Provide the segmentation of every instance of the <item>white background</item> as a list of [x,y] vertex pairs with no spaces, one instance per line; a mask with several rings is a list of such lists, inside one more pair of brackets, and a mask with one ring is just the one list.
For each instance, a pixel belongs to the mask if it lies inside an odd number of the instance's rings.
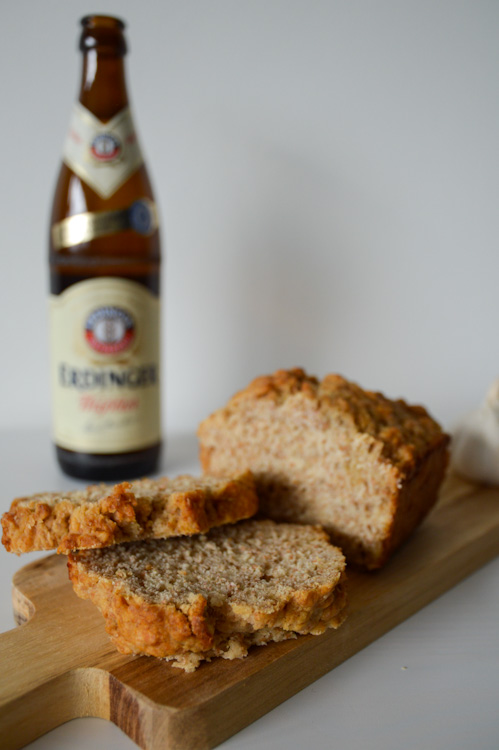
[[164,307],[165,429],[194,431],[199,421],[257,375],[298,364],[319,377],[335,370],[367,387],[424,404],[447,427],[481,400],[490,382],[499,375],[497,335],[499,260],[499,145],[499,3],[482,0],[351,0],[164,0],[140,2],[109,0],[99,9],[77,0],[2,2],[0,228],[2,294],[0,298],[3,352],[1,425],[50,424],[46,302],[48,286],[47,245],[49,209],[70,111],[80,80],[79,17],[95,10],[117,14],[127,20],[130,52],[127,62],[130,95],[161,213],[166,262],[163,271]]
[[[481,399],[498,374],[499,184],[499,3],[492,0],[157,0],[109,0],[99,8],[76,0],[4,0],[1,4],[0,198],[2,377],[0,425],[4,442],[0,457],[6,509],[13,495],[75,485],[58,471],[51,449],[47,316],[48,270],[46,261],[49,211],[66,127],[79,84],[78,19],[87,12],[111,12],[127,20],[129,90],[161,213],[164,242],[164,423],[171,440],[164,467],[169,473],[196,468],[194,432],[199,421],[257,375],[298,364],[317,376],[337,371],[366,387],[424,404],[448,429]],[[328,746],[334,736],[346,750],[363,747],[497,750],[497,565],[497,561],[226,744],[230,748]],[[116,728],[97,719],[71,723],[35,743],[36,748],[134,747]],[[26,563],[2,552],[0,630],[10,625],[9,583],[13,570]]]

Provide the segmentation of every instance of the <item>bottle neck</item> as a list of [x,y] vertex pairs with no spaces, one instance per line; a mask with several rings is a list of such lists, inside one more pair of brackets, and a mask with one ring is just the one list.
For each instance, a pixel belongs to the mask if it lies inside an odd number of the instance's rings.
[[84,51],[81,86],[79,96],[80,103],[90,111],[99,119],[105,122],[109,120],[128,105],[128,99],[125,76],[124,56],[112,56],[100,54],[96,48]]

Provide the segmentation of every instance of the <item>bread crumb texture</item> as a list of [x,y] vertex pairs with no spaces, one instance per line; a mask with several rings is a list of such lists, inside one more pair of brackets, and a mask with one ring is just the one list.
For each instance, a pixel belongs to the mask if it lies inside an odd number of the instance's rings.
[[107,633],[119,651],[128,654],[146,654],[171,660],[173,665],[192,672],[202,661],[218,656],[228,659],[240,658],[246,655],[250,646],[293,638],[298,634],[321,634],[328,628],[337,628],[345,618],[345,560],[340,550],[330,544],[326,534],[318,528],[293,524],[278,524],[268,520],[252,520],[211,530],[206,535],[129,543],[103,549],[73,552],[68,555],[69,574],[76,592],[80,597],[92,600],[104,615]]
[[322,525],[345,553],[349,563],[368,569],[380,568],[421,521],[435,503],[448,461],[448,437],[422,406],[412,406],[401,400],[390,400],[380,393],[367,391],[339,375],[330,374],[321,381],[298,368],[257,378],[199,426],[200,455],[203,471],[220,476],[250,468],[255,475],[262,513],[276,520]]
[[176,478],[144,479],[119,484],[115,486],[99,485],[64,493],[43,493],[14,500],[9,511],[2,515],[3,538],[2,542],[8,551],[17,553],[54,549],[66,553],[73,549],[86,549],[104,547],[118,543],[146,538],[159,538],[205,532],[213,527],[251,517],[257,511],[258,503],[253,475],[246,471],[229,478],[204,477],[200,479],[185,474]]

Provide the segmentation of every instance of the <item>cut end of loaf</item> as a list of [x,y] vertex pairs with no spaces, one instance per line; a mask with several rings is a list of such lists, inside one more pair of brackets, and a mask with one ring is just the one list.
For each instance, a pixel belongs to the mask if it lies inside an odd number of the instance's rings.
[[321,524],[328,532],[334,543],[342,548],[349,562],[361,568],[376,569],[384,565],[395,550],[422,520],[436,501],[448,460],[448,437],[422,406],[411,406],[401,400],[393,401],[378,393],[366,391],[338,375],[327,375],[322,382],[297,369],[258,378],[200,425],[198,432],[202,470],[219,476],[249,467],[255,474],[262,513],[278,521]]

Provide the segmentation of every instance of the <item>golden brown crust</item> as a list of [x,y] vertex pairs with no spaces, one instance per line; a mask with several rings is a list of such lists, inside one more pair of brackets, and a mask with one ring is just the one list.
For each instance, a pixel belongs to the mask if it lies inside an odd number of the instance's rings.
[[200,459],[203,470],[218,475],[245,468],[252,469],[256,479],[261,511],[275,520],[322,524],[336,543],[343,548],[350,563],[373,569],[381,566],[419,523],[435,503],[448,460],[448,436],[422,406],[412,406],[401,400],[390,400],[380,393],[365,390],[339,375],[331,374],[320,381],[298,368],[257,378],[199,425]]
[[74,553],[68,555],[68,570],[75,592],[82,598],[92,600],[102,613],[105,619],[107,632],[118,650],[122,653],[145,654],[163,658],[183,653],[202,653],[210,651],[223,632],[236,624],[247,623],[251,633],[267,628],[280,629],[301,634],[321,634],[329,627],[339,627],[346,617],[346,577],[344,573],[329,586],[325,585],[315,591],[298,591],[277,610],[270,613],[246,607],[234,605],[224,625],[208,607],[206,599],[199,594],[184,612],[173,604],[157,604],[149,602],[127,591],[125,587],[114,587],[110,581],[83,570]]
[[[346,575],[342,573],[339,580],[314,592],[308,591],[299,591],[277,611],[271,613],[253,610],[249,607],[233,606],[226,623],[222,623],[208,607],[206,599],[200,594],[184,612],[173,604],[157,604],[146,601],[122,588],[114,588],[109,581],[84,571],[73,554],[68,555],[68,571],[75,591],[82,599],[90,599],[104,615],[106,631],[119,652],[126,654],[143,654],[163,658],[184,654],[221,655],[226,642],[236,634],[244,647],[244,631],[231,632],[230,627],[246,622],[250,627],[248,635],[267,629],[277,632],[281,630],[291,633],[320,635],[329,627],[337,628],[343,623],[346,616]],[[247,649],[238,656],[247,654]],[[250,636],[248,646],[253,641]]]
[[206,617],[206,600],[199,594],[185,613],[173,604],[148,602],[127,591],[125,586],[113,585],[111,581],[85,571],[73,552],[68,557],[68,570],[75,592],[82,598],[91,600],[100,610],[105,617],[106,631],[120,653],[141,653],[158,657],[164,657],[183,652],[197,652],[210,649],[213,644],[213,629]]
[[317,378],[313,376],[308,376],[302,368],[294,368],[289,370],[278,370],[274,374],[261,376],[254,379],[246,388],[235,394],[229,402],[228,406],[235,404],[240,400],[256,398],[271,398],[277,401],[281,401],[290,395],[300,392],[305,395],[315,399],[319,383]]
[[403,485],[393,501],[392,522],[384,540],[382,552],[370,567],[375,568],[380,568],[387,562],[393,553],[410,535],[426,516],[438,499],[438,491],[443,481],[448,463],[448,457],[447,443],[443,440],[435,449],[427,453],[417,469]]
[[310,400],[312,407],[327,417],[341,417],[352,422],[359,432],[370,435],[381,444],[382,454],[406,474],[413,471],[420,457],[440,445],[447,444],[449,438],[421,405],[410,405],[401,399],[393,400],[386,398],[382,393],[366,390],[337,374],[329,374],[320,382],[316,377],[307,375],[303,369],[295,368],[290,370],[279,370],[271,375],[257,377],[243,390],[232,396],[224,410],[228,413],[242,401],[267,398],[281,404],[288,398],[299,393]]
[[[248,521],[231,528],[226,527],[178,544],[180,540],[135,543],[111,550],[71,552],[68,556],[69,575],[76,594],[95,603],[105,618],[106,630],[119,651],[123,653],[145,654],[163,658],[198,655],[198,660],[220,655],[229,658],[244,656],[250,645],[284,638],[297,633],[321,634],[329,627],[339,627],[346,615],[345,561],[340,552],[330,545],[326,534],[321,529],[287,524],[278,525],[270,521]],[[240,580],[233,579],[237,569]],[[189,578],[186,587],[183,579]]]
[[207,478],[201,481],[184,475],[175,479],[143,480],[122,483],[112,487],[91,487],[84,491],[59,495],[55,493],[16,499],[2,518],[3,533],[2,542],[8,551],[19,553],[57,548],[59,553],[66,553],[73,549],[86,549],[103,547],[131,540],[203,533],[213,527],[251,517],[257,511],[258,503],[253,477],[249,471],[223,481]]

